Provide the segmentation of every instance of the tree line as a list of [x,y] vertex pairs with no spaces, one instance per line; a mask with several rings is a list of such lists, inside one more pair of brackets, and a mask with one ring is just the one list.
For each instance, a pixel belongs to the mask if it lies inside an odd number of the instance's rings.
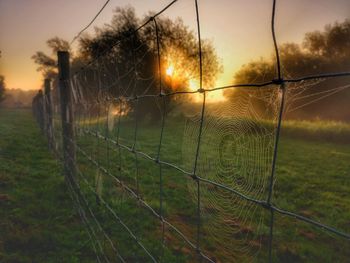
[[[150,13],[142,18],[137,17],[132,7],[116,8],[111,23],[97,29],[94,36],[86,34],[80,38],[78,51],[72,56],[72,72],[84,72],[74,75],[82,88],[86,100],[92,100],[98,98],[144,95],[159,93],[159,81],[162,81],[162,91],[166,93],[174,91],[189,90],[192,82],[199,80],[199,58],[198,41],[195,33],[186,26],[181,19],[172,20],[165,17],[157,18],[158,36],[153,21],[138,31],[138,26],[148,20],[154,14]],[[279,46],[283,78],[296,78],[307,75],[336,72],[350,71],[350,19],[343,22],[338,22],[324,26],[324,30],[306,33],[302,43],[285,43]],[[233,76],[233,83],[262,83],[276,78],[275,57],[260,58],[243,65]],[[322,109],[322,103],[318,103],[296,111],[289,116],[308,118],[316,117],[346,119],[348,112],[345,106],[350,96],[349,89],[341,94],[336,95],[325,98],[324,102],[336,106],[331,110]],[[68,42],[56,37],[46,41],[53,53],[49,55],[39,51],[31,57],[45,77],[54,79],[57,73],[55,55],[58,50],[67,50],[72,52]],[[219,74],[223,69],[212,42],[202,39],[203,71],[203,87],[212,87]],[[325,92],[330,89],[346,84],[347,78],[342,78],[329,81],[324,81],[311,88],[303,89],[304,85],[292,87],[288,98],[295,98],[295,94],[302,94],[306,99],[301,99],[298,103],[308,103],[313,97],[308,95]],[[160,106],[150,100],[149,103],[142,103],[139,107],[139,111],[142,116],[146,114],[156,115]],[[229,90],[224,93],[229,100],[234,100],[245,92]],[[167,96],[169,111],[174,100],[173,96]],[[161,67],[159,72],[159,57]],[[87,67],[90,61],[95,61]]]
[[[311,75],[342,72],[350,72],[350,19],[344,21],[326,25],[322,31],[315,31],[306,33],[301,44],[293,43],[285,43],[279,46],[281,64],[283,77],[291,79]],[[346,88],[350,83],[350,77],[345,77],[328,80],[323,80],[314,84],[305,82],[298,85],[290,85],[287,98],[288,106],[291,111],[286,116],[292,118],[304,118],[311,119],[318,118],[327,119],[350,120],[350,107],[347,106],[350,99],[350,89]],[[277,78],[275,56],[272,54],[270,58],[260,58],[242,66],[234,75],[234,83],[263,83]],[[227,91],[226,96],[234,100],[239,94],[239,92]],[[332,91],[340,87],[338,94]],[[345,90],[340,90],[343,86]],[[330,94],[330,96],[325,96],[325,94]]]
[[[198,41],[195,33],[186,26],[181,19],[172,20],[165,17],[157,17],[156,26],[152,20],[144,27],[138,30],[139,25],[150,19],[155,14],[151,13],[142,18],[137,17],[132,7],[116,8],[111,23],[100,28],[96,28],[94,37],[86,34],[79,39],[78,53],[74,54],[71,62],[72,72],[78,72],[75,76],[75,80],[82,86],[85,99],[89,101],[98,98],[102,99],[108,97],[131,97],[141,95],[160,94],[160,80],[163,93],[168,93],[173,91],[188,90],[190,82],[199,81],[199,58]],[[42,52],[36,52],[32,58],[46,78],[54,78],[57,73],[56,68],[56,61],[54,57],[57,50],[70,50],[69,43],[56,37],[48,40],[47,44],[53,52],[50,56]],[[215,49],[210,41],[202,40],[203,70],[203,85],[213,85],[221,68]],[[138,104],[138,112],[143,116],[147,114],[153,116],[158,115],[159,105],[150,99]],[[166,96],[167,111],[171,110],[171,105],[174,101],[174,96]],[[95,61],[87,67],[90,61]]]

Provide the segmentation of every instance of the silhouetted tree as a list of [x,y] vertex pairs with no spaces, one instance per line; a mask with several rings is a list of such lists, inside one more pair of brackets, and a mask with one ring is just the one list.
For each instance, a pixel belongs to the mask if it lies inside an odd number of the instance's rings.
[[37,70],[43,73],[44,78],[55,78],[57,74],[57,51],[70,51],[70,46],[68,42],[64,40],[57,37],[55,37],[50,39],[46,42],[47,46],[51,49],[52,53],[48,55],[41,51],[38,51],[31,57],[38,66]]
[[[188,29],[180,18],[174,21],[168,18],[157,18],[160,45],[161,73],[158,72],[158,58],[155,26],[152,21],[145,27],[135,32],[139,25],[148,20],[151,14],[143,19],[137,18],[134,9],[130,8],[117,8],[110,25],[97,29],[95,37],[84,36],[80,41],[82,59],[86,61],[94,60],[93,65],[88,68],[91,74],[84,74],[84,78],[89,80],[87,84],[90,93],[96,98],[97,93],[102,91],[113,96],[120,96],[131,97],[136,95],[159,94],[159,84],[160,73],[162,76],[162,88],[163,92],[189,89],[189,80],[199,80],[199,61],[198,42],[194,33]],[[203,41],[203,82],[204,86],[212,85],[221,68],[213,46],[209,41]],[[138,104],[138,112],[143,116],[149,114],[153,117],[159,116],[159,105],[150,99]],[[173,69],[172,76],[167,76],[166,71],[169,66]],[[168,106],[173,97],[167,96]]]
[[[337,22],[332,25],[327,25],[323,32],[317,31],[306,33],[302,45],[291,43],[285,43],[280,46],[280,57],[285,77],[298,77],[303,75],[312,74],[328,71],[350,70],[350,20],[346,20],[342,23]],[[262,59],[251,62],[242,66],[240,70],[234,75],[235,82],[250,83],[256,83],[272,79],[276,76],[275,61],[273,56],[271,59]]]
[[[198,41],[195,33],[185,26],[181,19],[172,20],[168,18],[156,18],[159,31],[161,67],[161,72],[159,72],[155,25],[152,21],[141,29],[137,30],[140,24],[148,20],[152,14],[140,19],[136,16],[135,11],[131,6],[126,8],[117,8],[110,24],[100,28],[96,28],[96,33],[93,37],[86,34],[79,40],[80,47],[79,54],[72,59],[72,80],[77,83],[83,96],[88,101],[110,97],[132,97],[141,95],[158,94],[160,77],[162,82],[162,91],[167,93],[178,90],[188,90],[191,82],[194,83],[199,80],[199,60]],[[38,70],[43,72],[44,76],[51,78],[57,74],[56,67],[56,50],[69,50],[68,42],[56,37],[46,42],[53,52],[51,56],[39,51],[32,58],[38,66]],[[203,87],[210,87],[214,82],[221,67],[214,48],[211,42],[203,39],[202,43],[203,65]],[[137,103],[137,111],[140,117],[150,115],[152,119],[159,119],[159,99],[145,99]],[[171,111],[172,96],[167,96],[167,111]],[[172,76],[166,74],[168,67],[172,67]],[[134,106],[128,105],[132,109],[136,109],[136,102]],[[199,88],[198,84],[191,89]]]
[[51,54],[48,55],[41,51],[37,51],[31,58],[35,61],[33,62],[38,65],[37,70],[42,73],[44,78],[52,79],[52,85],[53,89],[52,96],[53,101],[57,104],[58,102],[57,78],[57,51],[69,51],[71,54],[71,59],[74,63],[72,65],[73,70],[78,63],[75,61],[80,60],[73,57],[71,51],[69,42],[58,37],[54,37],[46,41],[47,46],[51,49]]
[[[317,31],[306,33],[302,44],[290,43],[283,44],[279,47],[283,76],[286,78],[296,78],[308,75],[346,71],[350,71],[350,20],[346,20],[342,23],[335,23],[331,25],[326,25],[324,31]],[[262,58],[244,65],[235,73],[234,78],[235,83],[262,83],[276,78],[276,74],[275,57],[273,56],[269,59]],[[344,119],[346,114],[350,113],[344,106],[346,102],[350,99],[350,94],[348,90],[341,94],[330,97],[325,100],[327,105],[334,105],[334,111],[327,110],[319,104],[309,106],[306,113],[301,109],[294,114],[294,116],[336,118]],[[333,79],[331,83],[329,80],[319,84],[313,89],[311,88],[303,90],[302,94],[306,96],[316,92],[320,92],[346,84],[349,84],[343,79]],[[232,99],[240,95],[239,91],[228,91],[224,93]],[[298,87],[289,90],[290,98],[294,96],[293,93],[299,93]],[[315,98],[311,97],[300,101],[300,104],[308,102]]]
[[332,25],[330,24],[325,26],[325,30],[323,32],[317,31],[306,33],[305,38],[303,43],[303,47],[307,49],[311,54],[316,55],[328,57],[332,56],[334,58],[339,59],[350,58],[350,20],[348,19],[341,23],[337,22]]

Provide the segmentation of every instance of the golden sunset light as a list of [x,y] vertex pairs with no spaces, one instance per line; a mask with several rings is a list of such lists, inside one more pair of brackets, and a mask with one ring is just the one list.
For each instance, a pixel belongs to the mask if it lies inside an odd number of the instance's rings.
[[166,75],[170,77],[172,76],[174,71],[174,68],[171,64],[166,70]]
[[42,0],[0,0],[0,262],[98,262],[249,263],[350,262],[350,106],[350,0]]
[[[45,41],[51,37],[58,35],[65,39],[71,39],[78,31],[81,25],[90,18],[95,11],[97,1],[91,0],[72,1],[68,6],[53,0],[45,1],[35,0],[27,1],[23,3],[18,0],[13,1],[0,1],[1,12],[0,27],[2,56],[0,60],[0,72],[5,75],[8,88],[35,89],[40,88],[42,79],[36,71],[36,67],[30,58],[39,48],[50,54],[49,50],[45,45]],[[225,5],[218,5],[213,1],[202,1],[201,6],[202,34],[204,38],[212,39],[218,52],[218,56],[222,59],[224,71],[218,77],[217,81],[218,85],[224,85],[231,84],[233,80],[233,74],[240,66],[257,56],[269,55],[272,50],[268,25],[270,13],[268,6],[269,1],[244,0],[232,1],[224,0]],[[279,40],[283,42],[296,40],[300,42],[304,33],[309,30],[322,29],[325,24],[337,20],[341,21],[347,14],[342,6],[348,2],[340,0],[338,4],[325,1],[315,9],[312,3],[299,0],[292,3],[283,0],[279,5],[280,17],[282,28],[279,24]],[[134,5],[138,15],[142,15],[151,10],[156,10],[162,5],[156,1],[146,0],[141,2],[134,0],[123,0],[118,3],[121,7],[129,4]],[[190,11],[182,12],[189,5],[180,1],[168,15],[172,18],[181,17],[193,31],[196,27]],[[113,13],[113,7],[101,13],[94,26],[102,25],[110,21]],[[227,24],[235,25],[242,24],[246,19],[244,15],[249,9],[251,20],[246,26],[232,27],[229,34]],[[66,18],[55,16],[49,16],[47,12],[34,12],[38,9],[56,10],[55,13],[66,13]],[[308,11],[309,17],[298,18],[300,7]],[[21,14],[21,21],[12,17],[12,13]],[[22,74],[23,70],[17,70],[25,64],[27,74]],[[73,51],[78,52],[79,46],[74,42]],[[170,66],[166,71],[166,75],[173,74]],[[259,36],[259,46],[253,41]],[[94,30],[90,28],[88,32],[92,34]],[[17,34],[13,36],[12,31],[16,30]],[[26,47],[22,48],[22,43],[26,43]],[[35,20],[30,16],[35,13]],[[213,18],[220,15],[220,20]],[[235,10],[233,16],[231,10]],[[287,23],[294,20],[294,23]],[[85,6],[81,9],[81,5]]]

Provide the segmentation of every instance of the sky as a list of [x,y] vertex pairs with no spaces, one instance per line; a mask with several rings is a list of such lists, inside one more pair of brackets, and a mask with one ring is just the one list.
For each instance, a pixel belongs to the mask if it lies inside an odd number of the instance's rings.
[[[0,0],[0,48],[1,52],[0,65],[0,74],[5,76],[6,88],[17,88],[25,90],[41,88],[43,80],[40,72],[36,72],[36,66],[30,58],[37,51],[43,51],[50,54],[50,50],[46,46],[46,40],[55,36],[65,39],[69,41],[91,20],[106,0]],[[273,50],[270,25],[271,16],[272,0],[198,0],[199,6],[202,38],[211,40],[223,65],[223,71],[217,81],[216,86],[228,85],[232,83],[234,73],[243,64],[262,56],[266,57],[270,55]],[[301,43],[306,32],[323,29],[325,25],[337,21],[341,22],[350,17],[350,0],[277,0],[276,27],[277,39],[279,43],[292,42]],[[167,0],[111,0],[95,22],[88,32],[93,34],[94,28],[110,22],[113,15],[113,10],[118,6],[123,7],[129,5],[133,6],[140,17],[151,11],[159,11],[171,1]],[[195,32],[196,26],[194,0],[179,0],[162,15],[172,18],[181,17],[186,25]]]

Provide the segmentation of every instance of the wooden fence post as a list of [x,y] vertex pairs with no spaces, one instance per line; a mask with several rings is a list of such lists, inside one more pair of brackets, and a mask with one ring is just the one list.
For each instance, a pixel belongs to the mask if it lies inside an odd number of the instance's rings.
[[65,179],[69,179],[70,183],[75,182],[76,168],[76,149],[75,145],[74,124],[73,104],[72,97],[71,87],[69,82],[70,76],[69,52],[65,51],[57,51],[58,61],[59,80],[60,100],[61,109],[62,131],[62,145],[64,165]]
[[53,147],[53,128],[52,113],[52,109],[51,90],[51,85],[50,87],[51,82],[50,79],[45,79],[44,83],[44,87],[45,107],[45,127],[48,141],[49,147],[51,150]]
[[37,99],[38,107],[38,122],[42,133],[45,134],[45,109],[44,98],[42,90],[39,90],[38,95],[38,101]]

